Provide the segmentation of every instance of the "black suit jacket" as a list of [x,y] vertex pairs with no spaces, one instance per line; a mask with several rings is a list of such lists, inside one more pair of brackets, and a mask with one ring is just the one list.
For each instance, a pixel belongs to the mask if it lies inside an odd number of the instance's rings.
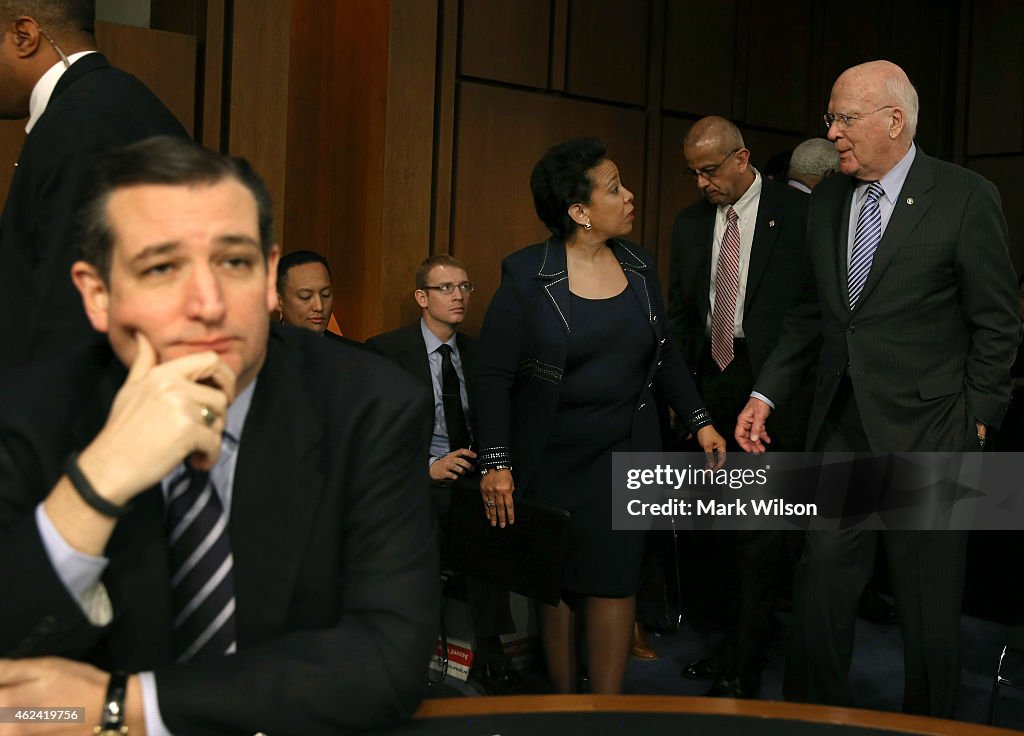
[[[750,258],[744,303],[743,328],[753,369],[757,373],[775,345],[787,310],[798,301],[811,299],[810,263],[804,248],[808,197],[791,188],[763,178]],[[707,335],[706,327],[710,310],[709,290],[714,277],[711,266],[713,237],[717,207],[703,199],[678,213],[673,229],[669,292],[669,317],[688,364],[696,369]]]
[[423,673],[436,635],[439,594],[435,528],[422,473],[427,426],[426,404],[412,382],[391,364],[363,350],[333,344],[308,331],[274,329],[240,440],[229,521],[234,567],[238,654],[184,665],[172,664],[170,597],[163,496],[158,486],[137,496],[132,511],[120,520],[105,552],[110,562],[102,578],[114,605],[114,622],[100,629],[89,624],[52,569],[37,530],[33,510],[58,480],[68,452],[86,445],[105,421],[112,397],[125,378],[125,370],[104,345],[6,377],[0,399],[0,590],[7,591],[0,609],[0,656],[64,656],[130,671],[155,670],[161,713],[171,731],[182,734],[267,733],[331,734],[381,725],[411,714],[422,694]]
[[[572,322],[565,244],[561,239],[553,238],[513,253],[502,262],[502,281],[488,308],[481,333],[477,359],[479,463],[484,469],[500,464],[512,465],[517,491],[527,489],[543,453],[558,404]],[[657,273],[651,254],[635,243],[616,239],[608,241],[626,276],[630,288],[644,307],[656,347],[639,395],[631,431],[631,451],[661,451],[663,447],[654,392],[674,408],[686,424],[697,427],[707,424],[707,413],[679,351],[669,336]]]
[[799,308],[789,313],[781,340],[756,381],[756,389],[781,406],[798,384],[803,365],[814,360],[805,347],[819,335],[823,339],[818,362],[818,376],[807,445],[813,446],[843,375],[848,372],[864,429],[872,451],[925,451],[977,449],[975,419],[998,428],[1010,397],[1010,373],[1020,328],[1014,272],[1007,250],[1007,233],[996,187],[972,171],[927,156],[919,148],[875,256],[868,279],[854,310],[849,307],[847,271],[850,208],[856,181],[847,176],[831,176],[816,187],[810,199],[808,238],[821,313]]
[[[778,340],[786,313],[793,305],[815,300],[810,263],[805,244],[808,197],[796,189],[762,178],[758,210],[751,248],[744,302],[743,330],[753,373],[757,375]],[[679,212],[673,228],[668,307],[670,322],[688,365],[696,371],[707,339],[707,325],[711,308],[709,294],[715,275],[712,271],[712,250],[717,207],[703,199]],[[809,370],[804,379],[805,390],[772,419],[771,431],[783,439],[782,447],[797,449],[804,444],[812,378]],[[736,416],[715,416],[714,421],[723,435],[732,436]],[[750,385],[740,389],[748,396]]]
[[[365,344],[380,354],[392,360],[417,379],[426,389],[431,402],[434,402],[433,382],[425,344],[420,325],[420,319],[415,322],[392,331],[368,339]],[[476,339],[457,331],[456,344],[458,349],[470,407],[470,411],[467,417],[471,430],[475,430],[475,383],[473,375],[475,365]]]
[[0,221],[0,312],[11,317],[0,322],[0,367],[17,365],[62,352],[82,341],[95,336],[84,315],[80,296],[70,280],[70,266],[78,255],[71,239],[72,217],[90,166],[98,153],[159,134],[188,135],[179,122],[149,90],[133,76],[112,67],[101,54],[90,54],[75,62],[59,79],[46,109],[24,141]]

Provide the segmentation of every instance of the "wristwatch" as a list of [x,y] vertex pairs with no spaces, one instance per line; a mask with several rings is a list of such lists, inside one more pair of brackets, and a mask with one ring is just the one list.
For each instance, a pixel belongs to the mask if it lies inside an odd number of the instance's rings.
[[124,722],[124,713],[127,677],[126,673],[119,671],[113,671],[111,675],[102,711],[101,723],[93,730],[94,736],[124,736],[128,733],[128,729]]
[[510,465],[500,464],[492,468],[486,468],[480,470],[480,475],[484,476],[493,470],[495,471],[502,470],[506,470],[511,471],[512,469]]

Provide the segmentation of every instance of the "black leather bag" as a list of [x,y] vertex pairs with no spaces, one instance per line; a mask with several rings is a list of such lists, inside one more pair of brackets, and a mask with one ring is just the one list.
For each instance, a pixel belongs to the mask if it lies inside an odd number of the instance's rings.
[[452,488],[443,560],[452,570],[556,606],[561,598],[561,580],[570,537],[570,512],[538,502],[516,498],[515,503],[515,523],[504,528],[492,527],[487,519],[479,490],[457,482]]

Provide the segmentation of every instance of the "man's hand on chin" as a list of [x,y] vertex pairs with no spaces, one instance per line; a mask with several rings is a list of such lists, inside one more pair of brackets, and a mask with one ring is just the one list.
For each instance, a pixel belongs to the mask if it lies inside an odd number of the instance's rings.
[[[85,708],[84,721],[44,723],[20,721],[13,723],[0,722],[0,736],[79,736],[92,733],[93,728],[99,724],[109,681],[109,674],[91,665],[57,657],[15,659],[0,659],[0,708],[23,708],[27,710]],[[137,676],[132,676],[128,682],[125,705],[126,724],[132,736],[145,734],[141,689]]]

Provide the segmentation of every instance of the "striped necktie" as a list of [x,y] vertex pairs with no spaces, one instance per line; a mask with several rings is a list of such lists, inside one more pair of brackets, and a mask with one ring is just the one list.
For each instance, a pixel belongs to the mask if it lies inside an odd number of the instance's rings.
[[848,274],[849,299],[851,310],[855,307],[869,276],[874,253],[882,237],[882,221],[879,200],[885,193],[879,182],[872,182],[869,186],[859,214]]
[[734,326],[736,310],[740,261],[740,237],[738,229],[738,215],[731,205],[727,211],[727,224],[720,250],[715,279],[715,303],[712,311],[711,330],[711,346],[712,358],[722,372],[734,359]]
[[178,662],[234,653],[236,646],[234,613],[235,605],[232,568],[233,560],[227,528],[227,520],[218,494],[207,472],[193,469],[186,465],[184,472],[171,484],[167,499],[167,526],[169,542],[175,654]]

